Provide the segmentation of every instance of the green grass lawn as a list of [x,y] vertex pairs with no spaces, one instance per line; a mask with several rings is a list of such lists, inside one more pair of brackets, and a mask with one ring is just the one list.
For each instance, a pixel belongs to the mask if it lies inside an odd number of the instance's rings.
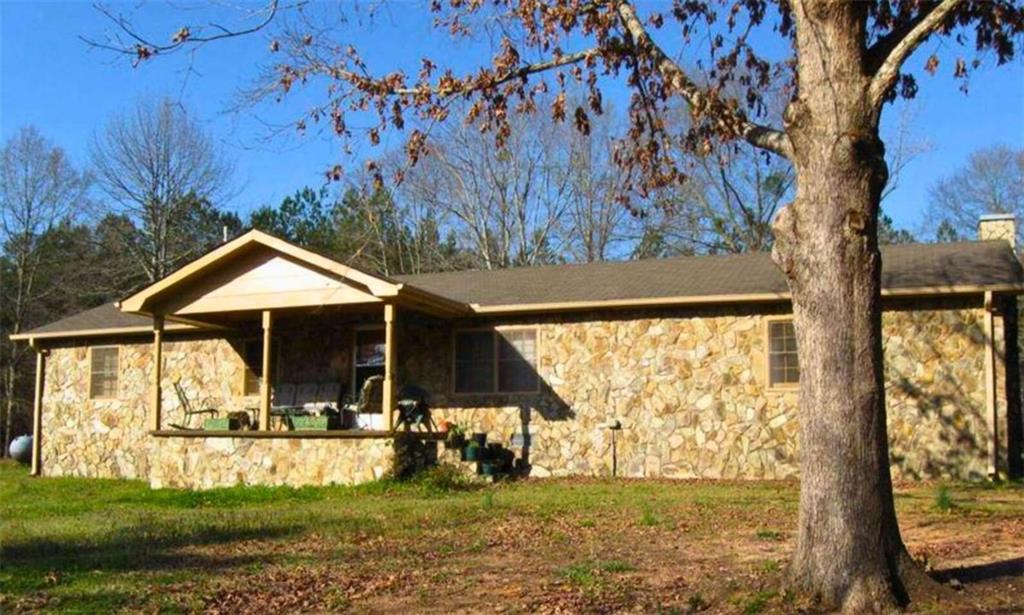
[[[512,611],[602,612],[624,610],[676,612],[794,612],[794,599],[780,588],[796,515],[797,484],[773,482],[681,482],[625,480],[531,480],[483,487],[468,485],[443,472],[409,483],[378,482],[357,487],[290,488],[236,488],[207,491],[151,490],[143,482],[29,477],[23,467],[0,462],[0,612],[48,609],[86,612],[219,610],[226,612],[322,611],[327,610],[446,612],[502,608]],[[1024,554],[1024,491],[1018,486],[992,488],[955,484],[901,488],[897,505],[910,551],[936,568],[1005,562]],[[1012,574],[967,585],[970,603],[920,606],[926,612],[1010,611],[1024,596],[1023,579]]]

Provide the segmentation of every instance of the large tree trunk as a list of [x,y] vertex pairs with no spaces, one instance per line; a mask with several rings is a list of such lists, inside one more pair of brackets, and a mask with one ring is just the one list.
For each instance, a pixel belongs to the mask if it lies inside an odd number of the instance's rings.
[[876,227],[881,193],[888,176],[878,132],[878,112],[867,98],[869,79],[863,66],[864,8],[856,3],[795,3],[801,26],[797,37],[800,55],[799,94],[786,111],[786,130],[793,147],[793,163],[797,172],[797,195],[775,221],[776,243],[772,254],[787,276],[791,291],[801,371],[799,392],[801,463],[801,486],[798,537],[790,571],[795,584],[827,607],[858,613],[887,611],[908,602],[908,581],[915,585],[923,576],[905,551],[896,519],[889,466],[884,387],[880,292],[881,257],[878,249]]

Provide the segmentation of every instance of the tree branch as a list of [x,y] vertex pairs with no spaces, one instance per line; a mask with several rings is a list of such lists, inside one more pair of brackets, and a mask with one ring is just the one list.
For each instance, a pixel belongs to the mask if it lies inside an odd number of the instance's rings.
[[[174,36],[170,44],[158,44],[147,39],[137,32],[129,21],[120,15],[115,15],[107,8],[99,4],[94,5],[94,8],[110,20],[126,35],[135,42],[131,45],[102,43],[80,36],[81,40],[90,46],[133,56],[135,65],[157,54],[167,54],[189,45],[197,45],[223,39],[239,37],[255,33],[264,29],[274,20],[280,9],[279,0],[270,0],[265,8],[266,17],[252,27],[239,30],[231,30],[218,24],[208,24],[219,32],[206,36],[192,33],[188,27],[181,28]],[[300,2],[295,6],[301,6],[305,2]]]
[[744,139],[751,144],[789,159],[791,149],[790,140],[784,132],[751,122],[741,112],[729,107],[716,97],[711,96],[687,76],[680,66],[675,62],[653,41],[642,22],[629,2],[621,2],[616,6],[620,20],[637,45],[645,48],[650,53],[655,65],[671,87],[682,95],[691,107],[701,115],[710,114],[726,131]]
[[888,91],[896,81],[901,67],[910,54],[939,27],[952,11],[962,4],[964,0],[944,0],[925,9],[905,27],[895,30],[875,43],[868,53],[873,65],[878,67],[874,72],[869,92],[871,102],[877,107],[882,104]]
[[[426,95],[433,95],[444,97],[465,93],[476,90],[495,87],[516,79],[521,79],[530,75],[582,62],[599,52],[595,47],[579,52],[562,55],[546,61],[524,65],[488,80],[483,83],[468,84],[461,82],[457,85],[446,87],[429,87],[425,86],[409,88],[395,88],[390,90],[391,94],[400,96],[409,95],[413,96]],[[367,79],[350,71],[338,69],[338,74],[343,76],[351,83],[354,79],[362,80]]]

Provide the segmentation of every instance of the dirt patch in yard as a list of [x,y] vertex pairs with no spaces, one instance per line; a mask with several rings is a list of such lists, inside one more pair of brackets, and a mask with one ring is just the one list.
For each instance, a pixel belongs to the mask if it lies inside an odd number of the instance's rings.
[[[261,613],[270,610],[333,610],[435,613],[467,612],[592,613],[621,612],[789,613],[814,610],[782,590],[786,557],[792,548],[796,511],[791,502],[765,502],[757,498],[685,498],[685,484],[666,483],[659,497],[628,502],[610,502],[596,510],[546,511],[518,505],[502,506],[459,528],[426,526],[409,537],[356,535],[352,544],[339,542],[336,537],[313,535],[270,550],[302,560],[327,560],[299,565],[278,565],[231,580],[221,580],[205,594],[203,610],[227,613]],[[1024,573],[1004,564],[1024,552],[1024,519],[999,512],[1001,504],[1024,503],[1019,491],[994,495],[980,489],[948,512],[933,507],[929,497],[908,501],[900,515],[910,552],[959,588],[946,603],[913,605],[912,611],[951,613],[1013,613],[1024,605]],[[970,576],[977,565],[994,565],[987,573]],[[492,498],[500,503],[508,493],[498,487]],[[740,497],[753,485],[730,487]],[[258,542],[245,545],[246,554],[261,548]],[[928,494],[929,486],[919,486],[914,493]],[[512,487],[517,492],[531,487],[523,484]],[[587,481],[572,481],[574,489]]]

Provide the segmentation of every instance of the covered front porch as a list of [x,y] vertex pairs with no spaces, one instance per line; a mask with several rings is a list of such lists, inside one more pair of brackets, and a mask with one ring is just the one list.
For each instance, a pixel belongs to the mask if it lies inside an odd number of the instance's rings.
[[[402,351],[397,329],[403,319],[442,323],[466,313],[468,307],[388,279],[352,269],[254,230],[218,248],[171,275],[121,302],[120,310],[150,316],[153,326],[150,398],[148,412],[148,432],[155,437],[305,438],[358,439],[389,437],[396,429],[397,373]],[[212,349],[203,355],[211,375],[203,382],[181,376],[177,363],[189,359],[181,339],[207,340]],[[167,337],[169,323],[190,327]]]

